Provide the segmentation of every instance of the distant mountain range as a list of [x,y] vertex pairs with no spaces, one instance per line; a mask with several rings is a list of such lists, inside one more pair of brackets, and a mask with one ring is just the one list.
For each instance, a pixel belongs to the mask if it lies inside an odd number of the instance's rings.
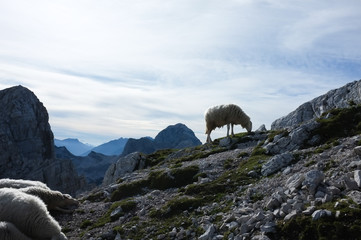
[[60,147],[65,147],[72,154],[76,156],[88,156],[89,153],[94,152],[109,156],[117,156],[121,155],[124,156],[136,151],[148,154],[160,149],[164,149],[168,148],[173,149],[180,149],[193,146],[202,145],[201,141],[195,136],[194,132],[185,125],[181,123],[169,126],[168,127],[158,133],[158,134],[154,139],[150,137],[143,137],[139,139],[127,138],[121,138],[114,140],[108,142],[95,147],[89,144],[82,143],[77,139],[71,138],[63,139],[65,140],[54,139],[55,146]]
[[68,138],[63,140],[55,139],[54,138],[54,142],[55,146],[60,147],[66,147],[67,150],[71,153],[76,156],[86,156],[93,151],[94,152],[109,156],[120,155],[123,151],[124,147],[128,140],[127,138],[121,138],[114,140],[108,142],[95,147],[89,144],[81,143],[78,139]]

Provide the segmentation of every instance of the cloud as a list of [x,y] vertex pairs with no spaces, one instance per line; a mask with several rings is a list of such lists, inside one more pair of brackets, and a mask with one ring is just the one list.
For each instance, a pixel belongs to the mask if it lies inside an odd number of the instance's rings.
[[[32,1],[13,0],[0,2],[0,89],[21,84],[33,90],[49,111],[51,125],[56,137],[78,137],[94,144],[121,137],[140,137],[148,135],[154,137],[156,133],[171,124],[182,122],[195,131],[201,140],[205,141],[203,113],[209,106],[231,102],[238,104],[250,115],[256,128],[264,122],[269,128],[272,121],[295,109],[298,105],[332,89],[341,86],[350,81],[359,79],[361,74],[361,23],[361,18],[357,11],[361,6],[360,1],[295,1],[261,0],[251,1],[241,0],[221,1],[217,0],[125,1]],[[224,136],[224,128],[215,132],[214,136]]]

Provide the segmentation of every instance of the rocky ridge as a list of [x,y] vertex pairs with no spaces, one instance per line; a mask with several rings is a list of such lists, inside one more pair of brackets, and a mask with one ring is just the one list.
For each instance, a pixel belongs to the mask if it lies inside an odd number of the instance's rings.
[[[361,138],[361,106],[350,101],[344,109],[333,109],[321,115],[287,129],[267,131],[263,128],[251,134],[239,134],[233,139],[218,139],[214,143],[178,150],[160,150],[148,155],[130,155],[134,158],[139,158],[143,167],[123,172],[103,186],[83,196],[81,208],[72,215],[65,215],[57,217],[70,239],[270,239],[357,239],[361,233]],[[119,166],[115,171],[125,170]]]
[[83,184],[82,180],[78,177],[70,160],[60,160],[55,158],[54,153],[53,135],[48,121],[49,117],[46,109],[33,92],[22,86],[17,86],[0,91],[0,153],[0,178],[11,178],[20,179],[18,178],[37,180],[47,183],[49,187],[68,193],[74,194],[81,188]]
[[321,116],[325,112],[329,111],[336,108],[343,108],[347,107],[351,104],[361,104],[361,80],[349,83],[344,86],[340,88],[331,90],[325,94],[303,104],[289,114],[274,121],[271,126],[272,130],[282,129],[286,128],[293,127],[302,123]]

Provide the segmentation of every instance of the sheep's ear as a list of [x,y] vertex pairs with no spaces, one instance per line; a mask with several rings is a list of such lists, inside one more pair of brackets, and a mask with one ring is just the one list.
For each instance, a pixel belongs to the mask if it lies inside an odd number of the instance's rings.
[[68,199],[72,199],[72,197],[68,194],[63,194],[64,197]]

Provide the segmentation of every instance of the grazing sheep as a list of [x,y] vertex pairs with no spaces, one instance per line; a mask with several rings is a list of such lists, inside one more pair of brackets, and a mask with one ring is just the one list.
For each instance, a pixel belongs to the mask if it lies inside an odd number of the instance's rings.
[[[0,221],[8,222],[12,224],[23,234],[27,236],[31,239],[40,239],[63,240],[67,239],[65,235],[61,232],[61,228],[57,221],[50,215],[44,203],[37,197],[25,193],[17,189],[9,188],[0,188]],[[14,229],[10,226],[8,227]]]
[[20,179],[12,179],[6,178],[4,179],[0,179],[0,188],[18,188],[16,189],[22,188],[34,186],[39,187],[46,189],[50,189],[47,185],[39,181],[26,180]]
[[79,205],[79,202],[75,199],[73,199],[70,195],[66,194],[62,194],[62,193],[58,191],[54,191],[49,189],[45,189],[40,187],[29,187],[25,188],[19,189],[21,191],[28,194],[39,197],[46,205],[48,210],[50,211],[55,210],[60,211],[66,213],[71,213],[74,211],[70,209],[68,209],[74,207]]
[[234,124],[240,124],[244,129],[245,127],[249,133],[252,129],[252,123],[249,117],[244,113],[240,107],[234,104],[229,104],[227,105],[222,105],[216,106],[209,108],[205,114],[206,128],[207,139],[207,143],[212,142],[210,135],[213,130],[218,127],[219,128],[227,124],[227,137],[229,137],[229,127],[231,123],[231,132],[233,137],[234,135],[233,128]]
[[8,222],[0,222],[0,240],[31,240],[30,238],[26,236],[17,229],[12,223]]

